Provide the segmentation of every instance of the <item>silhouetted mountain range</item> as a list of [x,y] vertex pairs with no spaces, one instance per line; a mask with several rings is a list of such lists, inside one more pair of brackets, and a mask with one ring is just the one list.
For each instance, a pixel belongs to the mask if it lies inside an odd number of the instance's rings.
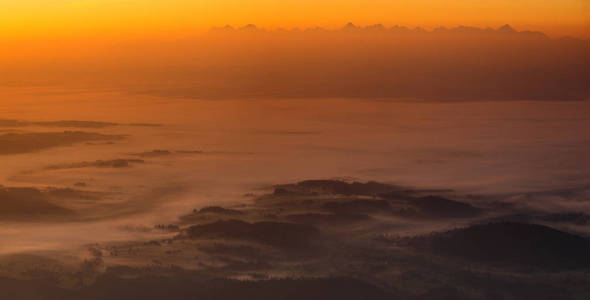
[[135,93],[171,97],[205,99],[348,98],[371,98],[422,101],[563,100],[586,100],[590,98],[590,40],[570,38],[550,38],[539,32],[517,30],[508,25],[493,29],[462,26],[451,28],[440,27],[432,30],[399,26],[387,27],[378,24],[364,27],[349,24],[340,29],[332,30],[317,28],[302,30],[268,30],[249,25],[240,28],[226,27],[216,29],[198,37],[168,41],[145,41],[108,47],[93,64],[76,64],[66,61],[50,68],[34,61],[7,67],[5,73],[10,75],[5,81],[13,81],[94,84]]
[[[179,45],[175,48],[182,53],[185,46],[187,52],[181,60],[188,60],[166,69],[170,76],[158,77],[158,81],[139,92],[164,96],[218,99],[233,98],[373,98],[437,101],[523,100],[585,100],[590,98],[590,40],[558,38],[550,38],[539,32],[517,30],[506,24],[496,29],[461,26],[450,28],[440,27],[430,31],[420,28],[390,27],[379,25],[362,27],[349,24],[339,30],[317,28],[306,30],[265,30],[252,25],[236,29],[229,27],[214,30],[204,36],[202,43]],[[194,56],[208,59],[188,59]]]
[[429,33],[433,34],[448,33],[475,34],[511,34],[534,35],[540,37],[548,38],[544,33],[536,31],[518,31],[508,24],[502,26],[495,29],[490,27],[483,28],[477,27],[460,25],[455,27],[449,28],[443,26],[437,27],[430,31],[420,27],[411,28],[404,26],[395,25],[391,27],[387,27],[382,24],[376,24],[365,26],[358,26],[350,22],[343,27],[336,29],[328,29],[319,27],[300,29],[281,29],[271,30],[258,27],[254,24],[250,24],[240,27],[235,27],[228,25],[221,27],[212,27],[209,32],[216,33],[246,32],[269,33],[282,33],[289,32],[293,33],[304,32],[333,32],[366,33]]

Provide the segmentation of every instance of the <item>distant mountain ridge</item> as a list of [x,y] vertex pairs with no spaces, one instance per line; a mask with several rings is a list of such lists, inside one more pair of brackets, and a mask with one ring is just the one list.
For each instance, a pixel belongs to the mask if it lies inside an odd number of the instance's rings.
[[396,25],[388,27],[380,23],[364,26],[358,26],[350,22],[344,26],[336,29],[329,29],[322,27],[313,27],[301,29],[297,28],[289,29],[280,28],[276,29],[268,29],[257,26],[253,24],[249,24],[238,27],[234,27],[230,25],[226,25],[222,27],[212,27],[209,31],[213,33],[224,32],[247,32],[270,33],[281,33],[288,32],[292,33],[315,32],[338,33],[338,32],[359,33],[373,33],[377,32],[382,33],[405,33],[446,34],[513,34],[542,37],[543,38],[549,38],[545,33],[538,31],[533,31],[527,30],[519,31],[508,24],[503,25],[497,28],[487,27],[483,28],[474,26],[469,26],[461,25],[454,27],[439,26],[431,30],[427,30],[421,27],[416,27],[412,28],[404,26]]

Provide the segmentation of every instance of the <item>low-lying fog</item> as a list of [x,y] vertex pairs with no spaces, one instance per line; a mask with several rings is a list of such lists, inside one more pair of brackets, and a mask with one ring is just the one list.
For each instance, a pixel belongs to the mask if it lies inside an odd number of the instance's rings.
[[11,299],[122,299],[126,298],[159,299],[276,299],[277,295],[287,295],[287,299],[544,299],[588,299],[590,263],[590,139],[590,101],[494,101],[437,102],[370,99],[293,99],[203,100],[92,89],[24,88],[0,88],[0,290]]
[[[590,119],[590,102],[534,102],[530,101],[445,103],[334,99],[216,100],[175,99],[79,89],[72,91],[49,88],[3,88],[1,92],[0,137],[0,151],[0,191],[5,197],[0,204],[1,228],[0,253],[61,249],[89,243],[152,237],[149,232],[130,228],[152,228],[154,224],[175,222],[183,214],[208,205],[236,205],[252,201],[245,194],[260,195],[271,189],[272,185],[319,178],[355,178],[362,181],[371,180],[424,189],[452,189],[463,194],[503,197],[525,202],[529,207],[551,205],[552,210],[590,212],[589,204],[568,194],[550,191],[575,189],[587,196],[590,174]],[[28,198],[37,211],[22,206],[20,198]],[[14,190],[18,186],[31,190]]]

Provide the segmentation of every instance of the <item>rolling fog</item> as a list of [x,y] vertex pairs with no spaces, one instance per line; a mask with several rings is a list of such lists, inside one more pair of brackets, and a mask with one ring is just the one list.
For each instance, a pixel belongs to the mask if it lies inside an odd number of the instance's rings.
[[[272,185],[316,178],[355,178],[359,180],[373,180],[422,189],[453,189],[458,193],[511,199],[531,209],[549,209],[554,212],[574,210],[590,213],[590,206],[583,200],[589,194],[590,136],[585,128],[590,128],[590,103],[574,101],[426,102],[365,99],[291,99],[201,100],[176,96],[158,96],[97,89],[28,88],[6,87],[0,90],[3,103],[0,109],[0,148],[13,150],[0,154],[0,190],[6,200],[0,204],[1,223],[0,253],[75,249],[79,245],[99,242],[150,239],[166,234],[151,230],[155,224],[167,224],[195,209],[211,205],[238,205],[251,201],[245,194],[259,195],[270,190]],[[35,209],[25,208],[16,199],[28,198]]]

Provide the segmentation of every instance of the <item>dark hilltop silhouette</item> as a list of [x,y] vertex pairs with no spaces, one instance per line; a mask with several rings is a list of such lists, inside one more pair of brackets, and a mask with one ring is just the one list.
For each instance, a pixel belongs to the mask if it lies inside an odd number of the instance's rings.
[[422,249],[426,249],[436,255],[445,255],[492,264],[503,264],[507,266],[532,266],[551,269],[590,269],[590,240],[586,238],[550,228],[546,226],[536,224],[503,222],[470,226],[441,233],[436,233],[422,237],[410,238],[406,241],[409,245]]

